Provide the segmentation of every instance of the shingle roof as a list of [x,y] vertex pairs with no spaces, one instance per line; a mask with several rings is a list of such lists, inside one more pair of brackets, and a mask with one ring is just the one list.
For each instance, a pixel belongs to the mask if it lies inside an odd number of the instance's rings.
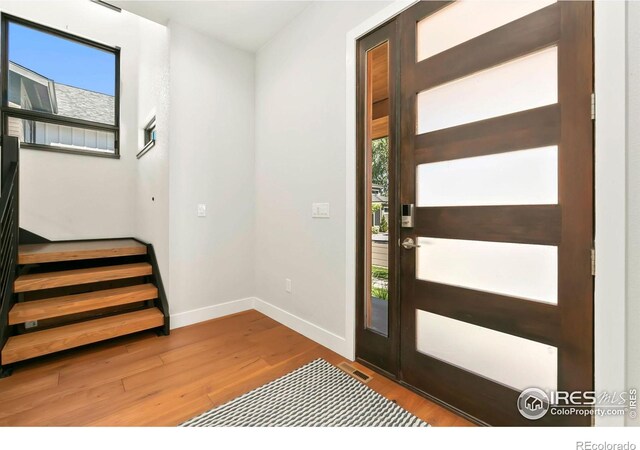
[[97,92],[85,90],[78,88],[58,83],[55,83],[55,92],[58,111],[58,115],[109,124],[115,124],[115,97]]
[[372,193],[372,203],[386,203],[389,201],[388,200],[387,196],[379,195],[381,194]]

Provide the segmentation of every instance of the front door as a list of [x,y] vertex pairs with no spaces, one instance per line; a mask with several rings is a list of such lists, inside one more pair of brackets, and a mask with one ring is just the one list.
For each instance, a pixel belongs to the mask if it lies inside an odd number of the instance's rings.
[[399,228],[401,328],[400,345],[400,379],[429,395],[490,425],[589,425],[589,416],[554,416],[549,413],[536,420],[526,419],[515,406],[523,389],[582,391],[593,389],[593,285],[591,259],[593,232],[592,13],[592,3],[575,1],[471,2],[421,2],[397,17],[400,36],[400,125],[399,202],[404,209],[414,204],[413,226]]

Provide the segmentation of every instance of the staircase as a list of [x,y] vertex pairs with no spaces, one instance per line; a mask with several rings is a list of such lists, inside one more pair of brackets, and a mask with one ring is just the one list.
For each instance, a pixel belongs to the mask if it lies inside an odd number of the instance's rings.
[[153,328],[167,335],[169,331],[169,320],[167,303],[152,246],[133,239],[108,239],[104,240],[56,242],[41,244],[19,245],[17,259],[17,275],[13,283],[14,304],[9,308],[7,325],[12,329],[0,355],[1,367],[21,361]]

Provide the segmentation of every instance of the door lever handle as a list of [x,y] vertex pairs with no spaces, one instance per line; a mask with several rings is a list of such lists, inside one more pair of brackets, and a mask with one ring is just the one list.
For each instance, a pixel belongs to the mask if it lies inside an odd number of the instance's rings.
[[405,238],[400,245],[404,248],[408,250],[420,247],[420,245],[415,243],[413,239],[408,237],[409,238]]

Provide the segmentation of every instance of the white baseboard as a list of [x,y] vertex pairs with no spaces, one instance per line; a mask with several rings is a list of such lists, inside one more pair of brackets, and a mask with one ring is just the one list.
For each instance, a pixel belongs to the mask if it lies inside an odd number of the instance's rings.
[[306,320],[292,314],[259,298],[254,298],[254,309],[291,329],[320,344],[348,359],[351,359],[346,339],[320,327]]
[[345,338],[337,335],[306,320],[292,314],[259,298],[249,297],[215,305],[209,306],[171,315],[171,329],[174,329],[248,310],[254,309],[287,327],[324,346],[346,358],[351,359],[350,352]]
[[248,298],[240,299],[223,303],[174,314],[171,314],[171,329],[178,328],[205,321],[233,314],[244,311],[253,309],[255,300],[254,296]]

